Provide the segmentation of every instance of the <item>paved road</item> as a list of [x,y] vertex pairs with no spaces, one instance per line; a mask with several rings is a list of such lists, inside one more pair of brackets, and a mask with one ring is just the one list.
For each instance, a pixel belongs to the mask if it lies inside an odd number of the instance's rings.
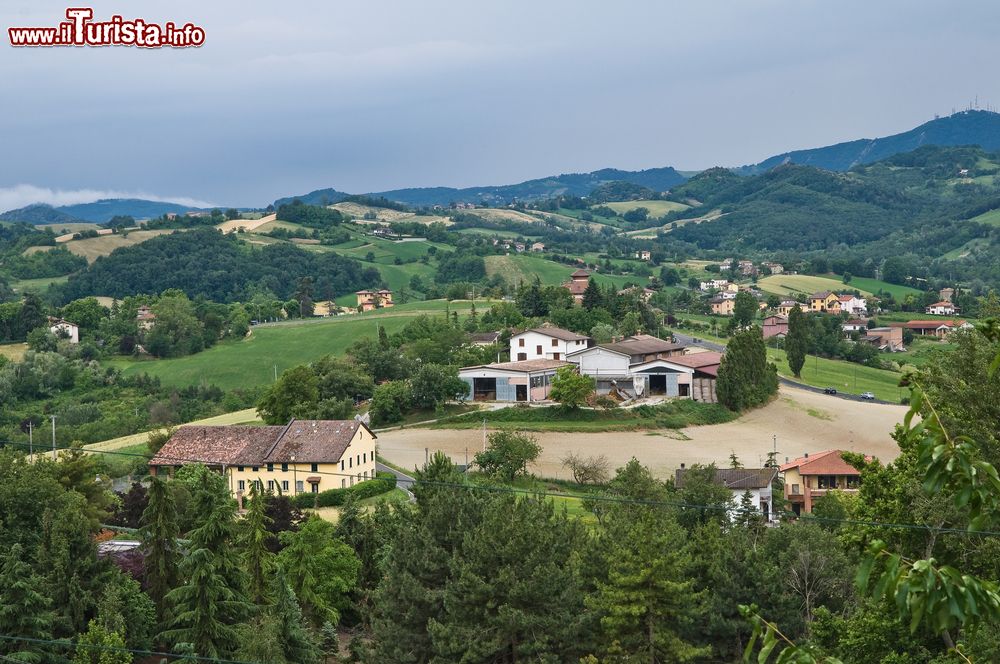
[[376,471],[385,472],[393,474],[397,477],[397,487],[403,490],[407,495],[411,503],[415,498],[411,490],[412,485],[416,482],[415,478],[402,472],[402,471],[390,467],[376,461]]
[[[716,343],[703,340],[692,336],[674,333],[674,337],[677,342],[690,345],[695,345],[713,351],[720,352],[724,352],[726,346]],[[824,393],[824,388],[816,387],[812,386],[779,376],[779,382],[784,385],[793,388],[818,393]],[[896,402],[879,400],[880,399],[868,400],[862,399],[860,395],[839,392],[835,395],[827,395],[836,398],[855,401],[869,401],[875,403],[890,404],[897,405]]]

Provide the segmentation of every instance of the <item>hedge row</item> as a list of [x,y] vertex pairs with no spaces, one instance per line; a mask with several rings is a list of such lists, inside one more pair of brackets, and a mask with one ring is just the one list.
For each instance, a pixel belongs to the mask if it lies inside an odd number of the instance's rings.
[[364,481],[348,488],[327,490],[315,494],[311,493],[303,493],[292,497],[293,504],[300,508],[306,508],[340,506],[346,502],[348,496],[352,495],[360,499],[374,497],[392,491],[396,486],[397,479],[394,474],[386,472],[378,472],[375,479]]

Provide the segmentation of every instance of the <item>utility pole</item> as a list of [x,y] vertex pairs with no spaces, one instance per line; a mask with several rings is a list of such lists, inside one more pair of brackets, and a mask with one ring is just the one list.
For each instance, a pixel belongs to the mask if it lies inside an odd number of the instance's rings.
[[56,416],[54,415],[51,416],[52,426],[52,457],[54,462],[56,459],[56,424],[55,426]]
[[33,461],[33,422],[29,419],[28,423],[29,431],[29,459]]
[[484,416],[482,423],[482,430],[483,448],[483,452],[487,451],[486,450],[487,442],[486,423],[486,419]]
[[274,378],[275,383],[277,380],[277,368],[275,363],[273,366]]

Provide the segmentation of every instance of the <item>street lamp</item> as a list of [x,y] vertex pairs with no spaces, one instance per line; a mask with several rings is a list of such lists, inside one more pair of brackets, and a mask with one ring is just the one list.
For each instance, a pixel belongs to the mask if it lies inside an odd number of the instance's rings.
[[292,463],[293,471],[293,478],[294,486],[293,495],[297,495],[298,491],[297,480],[297,467],[295,464],[295,455],[291,455],[290,459]]

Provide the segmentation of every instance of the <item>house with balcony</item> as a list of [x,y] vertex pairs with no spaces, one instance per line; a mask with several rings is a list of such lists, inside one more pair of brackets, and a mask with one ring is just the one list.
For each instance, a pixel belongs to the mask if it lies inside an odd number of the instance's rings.
[[842,459],[842,450],[828,450],[821,452],[809,454],[781,465],[779,469],[784,479],[784,499],[791,504],[792,511],[797,515],[811,513],[816,500],[832,491],[857,492],[860,485],[860,471]]
[[550,325],[544,325],[540,327],[527,330],[512,335],[509,348],[509,356],[512,361],[522,361],[544,359],[560,361],[565,360],[568,354],[590,347],[592,341],[590,337]]
[[840,300],[837,294],[830,291],[820,291],[809,296],[809,310],[814,312],[831,313],[840,313]]

